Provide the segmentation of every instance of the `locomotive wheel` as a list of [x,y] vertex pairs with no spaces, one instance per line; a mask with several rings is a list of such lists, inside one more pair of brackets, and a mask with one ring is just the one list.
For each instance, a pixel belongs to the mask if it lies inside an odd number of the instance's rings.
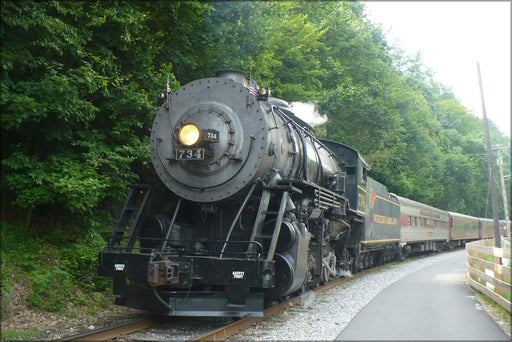
[[322,271],[322,280],[324,284],[328,283],[331,275],[336,277],[336,257],[335,253],[330,244],[326,244],[323,248]]
[[308,287],[313,288],[317,286],[321,278],[317,275],[315,275],[317,267],[317,260],[316,253],[310,250],[309,249],[309,253],[307,267],[306,283]]
[[361,257],[360,261],[362,269],[366,269],[369,268],[369,262],[368,255],[369,254],[365,253],[361,255]]
[[313,283],[314,273],[315,266],[316,262],[316,259],[314,253],[309,252],[307,268],[307,283],[309,284]]
[[343,271],[347,272],[351,272],[353,271],[352,268],[354,261],[354,260],[351,254],[347,248],[345,248],[342,254],[341,260],[340,263],[340,269]]

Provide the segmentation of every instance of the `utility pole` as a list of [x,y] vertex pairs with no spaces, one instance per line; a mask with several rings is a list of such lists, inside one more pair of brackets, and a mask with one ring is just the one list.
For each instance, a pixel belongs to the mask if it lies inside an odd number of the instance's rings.
[[482,106],[485,137],[488,163],[492,205],[494,226],[495,238],[495,247],[501,248],[501,239],[499,227],[499,216],[497,203],[496,192],[492,159],[492,155],[488,123],[483,92],[483,88],[482,84],[479,61],[477,63],[477,67],[480,89]]
[[507,232],[509,238],[511,237],[510,228],[509,214],[508,209],[508,203],[507,194],[504,177],[503,170],[503,162],[501,154],[501,150],[510,148],[510,144],[509,146],[501,146],[497,145],[494,149],[491,150],[497,150],[497,163],[499,170],[500,177],[502,190],[502,194],[504,209]]

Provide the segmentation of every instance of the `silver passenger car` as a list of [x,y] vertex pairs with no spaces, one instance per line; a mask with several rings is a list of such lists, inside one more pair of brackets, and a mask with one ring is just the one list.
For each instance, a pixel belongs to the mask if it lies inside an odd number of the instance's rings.
[[398,196],[400,203],[401,246],[406,254],[409,252],[418,252],[432,250],[438,250],[446,246],[449,241],[449,217],[448,212],[402,197]]

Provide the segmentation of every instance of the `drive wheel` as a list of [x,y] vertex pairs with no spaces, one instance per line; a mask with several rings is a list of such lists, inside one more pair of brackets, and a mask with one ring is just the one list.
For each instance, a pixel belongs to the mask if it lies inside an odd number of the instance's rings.
[[336,271],[336,257],[335,253],[330,244],[323,245],[322,271],[322,280],[324,284],[328,283],[330,278],[336,276],[337,272]]
[[354,259],[352,256],[350,252],[346,247],[343,251],[342,256],[340,262],[340,270],[344,271],[345,272],[351,272],[352,274],[353,270]]
[[309,249],[309,253],[307,267],[306,283],[309,288],[313,288],[317,287],[320,281],[320,272],[318,272],[319,268],[319,261],[316,253]]

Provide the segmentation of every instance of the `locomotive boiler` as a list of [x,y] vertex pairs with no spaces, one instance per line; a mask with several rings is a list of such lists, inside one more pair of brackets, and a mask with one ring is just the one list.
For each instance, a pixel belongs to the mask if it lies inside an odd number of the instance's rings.
[[[364,228],[370,211],[365,209],[371,201],[366,188],[368,165],[355,150],[342,144],[318,139],[312,127],[294,115],[286,102],[269,96],[268,88],[259,86],[242,71],[225,70],[217,73],[215,77],[196,80],[171,93],[161,93],[162,104],[154,119],[150,139],[152,160],[157,179],[154,184],[133,186],[107,245],[100,254],[100,274],[113,278],[116,304],[173,316],[261,316],[266,304],[337,277],[341,270],[353,270],[362,267],[360,260],[376,249],[370,236],[366,237]],[[396,220],[383,223],[399,232]],[[360,244],[362,238],[369,243],[370,248]],[[396,200],[389,198],[382,202],[395,204]]]

